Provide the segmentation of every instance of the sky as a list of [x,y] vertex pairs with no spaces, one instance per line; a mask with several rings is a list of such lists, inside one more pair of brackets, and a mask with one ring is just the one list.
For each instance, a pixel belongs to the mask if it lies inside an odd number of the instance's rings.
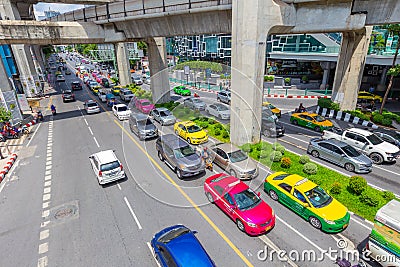
[[44,11],[49,9],[54,11],[58,11],[61,13],[65,13],[76,9],[80,9],[84,7],[84,5],[66,4],[45,3],[44,3],[39,3],[35,5],[34,6],[35,14],[36,18],[39,16],[44,16]]

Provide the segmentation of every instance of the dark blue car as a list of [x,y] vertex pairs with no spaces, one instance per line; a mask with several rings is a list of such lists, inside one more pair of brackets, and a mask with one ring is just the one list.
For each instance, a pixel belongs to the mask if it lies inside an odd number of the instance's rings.
[[173,267],[177,266],[181,267],[190,266],[199,266],[203,267],[212,266],[216,266],[199,241],[195,236],[196,232],[189,229],[182,225],[176,225],[164,229],[156,234],[151,241],[151,245],[154,251],[156,259],[164,267]]

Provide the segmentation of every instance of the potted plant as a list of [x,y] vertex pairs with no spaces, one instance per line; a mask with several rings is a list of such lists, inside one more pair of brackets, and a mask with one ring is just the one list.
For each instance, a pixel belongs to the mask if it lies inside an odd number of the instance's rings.
[[302,83],[306,84],[306,82],[307,84],[309,80],[308,76],[304,75],[303,77],[302,75]]
[[291,84],[291,78],[288,77],[284,79],[284,82],[285,86],[290,86]]

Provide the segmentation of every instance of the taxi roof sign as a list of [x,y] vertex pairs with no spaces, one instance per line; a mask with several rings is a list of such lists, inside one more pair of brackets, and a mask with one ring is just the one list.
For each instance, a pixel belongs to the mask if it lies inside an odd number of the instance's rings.
[[304,178],[300,180],[294,185],[297,186],[298,186],[308,181],[308,179],[306,178]]

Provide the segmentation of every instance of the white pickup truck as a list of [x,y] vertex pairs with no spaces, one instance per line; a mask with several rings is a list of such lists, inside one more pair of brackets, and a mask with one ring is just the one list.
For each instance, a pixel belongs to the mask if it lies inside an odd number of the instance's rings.
[[380,164],[383,162],[394,162],[400,156],[400,151],[398,147],[383,140],[372,132],[366,130],[355,128],[351,128],[346,130],[342,130],[337,128],[335,128],[328,130],[324,130],[322,137],[324,139],[334,139],[342,141],[359,150],[363,153],[370,157],[374,164]]

